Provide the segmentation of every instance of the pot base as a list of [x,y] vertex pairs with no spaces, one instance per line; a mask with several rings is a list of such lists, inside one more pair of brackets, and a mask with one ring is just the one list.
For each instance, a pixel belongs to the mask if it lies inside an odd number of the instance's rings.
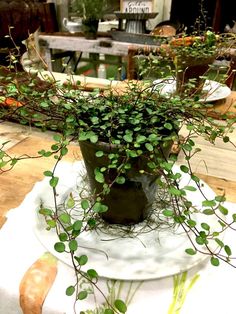
[[[102,157],[96,157],[96,152],[102,150],[106,153],[117,153],[117,148],[112,147],[105,143],[99,143],[93,144],[87,141],[80,141],[80,147],[81,151],[87,171],[91,190],[102,198],[101,203],[109,207],[107,211],[100,214],[103,219],[108,222],[114,224],[135,224],[144,220],[148,215],[155,197],[156,191],[158,187],[155,181],[159,176],[157,173],[148,173],[147,163],[148,159],[143,156],[136,158],[130,159],[131,168],[125,175],[125,181],[123,184],[113,183],[108,194],[104,195],[99,195],[99,194],[103,192],[103,184],[96,181],[94,173],[95,173],[97,169],[108,166],[110,161],[105,155]],[[115,181],[117,177],[117,169],[111,169],[104,175],[105,181],[108,184]],[[145,170],[145,173],[140,173],[140,169]]]
[[152,195],[155,195],[155,189],[156,185],[154,182],[147,193],[140,182],[135,182],[129,181],[124,184],[120,185],[116,184],[113,185],[110,193],[105,196],[104,204],[113,209],[101,214],[101,217],[107,222],[111,224],[125,224],[123,225],[131,224],[135,224],[141,222],[146,219],[150,211],[152,203],[151,202]]

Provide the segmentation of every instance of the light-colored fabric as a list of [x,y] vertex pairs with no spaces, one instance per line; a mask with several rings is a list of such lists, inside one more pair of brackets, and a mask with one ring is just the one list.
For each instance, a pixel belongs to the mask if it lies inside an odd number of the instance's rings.
[[[235,305],[235,293],[236,271],[231,267],[223,264],[218,268],[209,265],[205,262],[186,272],[158,280],[126,282],[114,281],[100,278],[98,285],[109,299],[112,290],[116,297],[125,300],[134,294],[128,308],[128,314],[197,314],[201,313],[230,314],[236,312]],[[51,193],[47,179],[37,183],[19,207],[9,212],[7,221],[0,231],[0,314],[22,314],[19,304],[19,284],[25,272],[46,250],[35,235],[34,228],[35,212],[40,202],[40,195]],[[43,314],[73,314],[73,297],[66,296],[65,291],[67,287],[74,284],[73,268],[59,261],[57,277],[43,305]],[[73,190],[77,180],[77,163],[62,163],[58,170],[58,175],[63,177],[61,188],[60,198],[64,199],[69,191]],[[97,304],[92,295],[84,301],[78,301],[76,308],[77,314],[81,311],[100,307],[103,300],[102,296],[96,291]],[[233,235],[228,234],[229,241],[236,247]],[[236,204],[228,203],[228,208],[236,210]],[[99,314],[104,312],[87,312],[91,314]]]

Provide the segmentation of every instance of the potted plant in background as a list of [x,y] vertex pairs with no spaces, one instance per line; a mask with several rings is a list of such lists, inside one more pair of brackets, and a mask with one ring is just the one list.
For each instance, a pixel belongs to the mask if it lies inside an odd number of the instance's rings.
[[184,97],[188,94],[194,96],[200,95],[203,99],[205,96],[201,94],[206,78],[211,79],[212,77],[219,82],[224,83],[228,77],[227,75],[229,68],[224,63],[224,71],[219,75],[220,71],[213,64],[215,60],[227,58],[225,59],[233,58],[232,52],[230,54],[230,49],[235,46],[235,34],[216,34],[209,30],[202,33],[195,33],[186,35],[182,34],[178,34],[170,39],[168,44],[162,45],[148,55],[141,54],[137,54],[136,58],[138,58],[138,70],[142,76],[146,75],[148,80],[149,71],[151,72],[153,80],[160,77],[165,78],[172,79],[169,84],[172,92]]
[[[57,131],[56,141],[49,152],[42,149],[38,155],[45,156],[56,155],[56,165],[67,153],[67,145],[74,140],[80,144],[90,182],[88,195],[77,199],[70,194],[63,207],[47,208],[42,205],[40,212],[45,219],[46,226],[58,235],[58,240],[55,244],[55,250],[60,253],[69,252],[73,263],[76,277],[82,276],[95,286],[98,278],[96,271],[83,271],[83,267],[87,262],[87,258],[79,256],[77,240],[85,233],[94,231],[100,223],[100,230],[111,224],[125,227],[147,221],[154,212],[157,216],[159,221],[171,229],[185,232],[191,245],[186,244],[186,253],[190,255],[202,254],[210,258],[212,265],[217,266],[222,260],[233,266],[233,255],[228,244],[223,242],[221,234],[235,227],[235,213],[228,220],[228,212],[223,203],[225,199],[221,194],[209,199],[204,193],[200,179],[194,174],[191,165],[191,157],[199,151],[194,142],[194,135],[200,135],[213,144],[217,137],[229,142],[228,133],[232,126],[232,121],[220,124],[207,116],[204,104],[193,98],[173,95],[166,99],[149,86],[133,83],[128,84],[121,92],[111,90],[104,92],[94,92],[90,94],[84,94],[80,87],[72,81],[62,85],[54,81],[41,91],[37,89],[38,80],[31,76],[28,82],[19,84],[11,78],[11,73],[1,78],[2,94],[0,112],[0,119],[13,119],[25,124],[30,123],[45,130],[49,129]],[[178,142],[186,157],[186,164],[181,165],[179,170],[173,170],[177,155],[170,153],[171,143]],[[195,207],[193,200],[188,198],[187,192],[199,191],[205,196],[200,208]],[[56,197],[58,181],[54,167],[53,171],[45,169],[45,175],[50,178],[50,184]],[[1,149],[1,167],[13,166],[17,161],[17,157],[11,158],[4,154],[4,145]],[[135,205],[130,213],[129,205],[121,212],[118,207],[124,207],[127,191],[133,187],[137,189],[130,193],[132,201]],[[78,282],[66,290],[68,295],[76,294],[76,299],[80,299],[79,286]],[[164,192],[164,201],[160,209],[155,207],[158,189]],[[5,97],[11,97],[18,101],[18,106],[5,107]],[[182,141],[179,131],[184,124],[189,133]],[[217,227],[209,222],[209,216],[214,216],[218,220]],[[114,206],[116,214],[112,213],[112,203],[116,202],[121,198],[121,206]],[[182,184],[180,179],[186,175],[191,179],[190,183]],[[118,308],[111,304],[107,306],[114,312],[120,309],[120,302]],[[72,215],[72,208],[79,211],[79,218]],[[118,195],[124,185],[123,196]],[[138,214],[134,218],[136,205]],[[157,229],[157,220],[153,221]]]
[[[218,49],[217,44],[217,38],[216,34],[210,31],[208,31],[201,36],[194,35],[190,36],[182,36],[178,38],[173,38],[170,43],[170,48],[173,55],[173,61],[175,66],[176,76],[176,92],[181,95],[187,90],[188,92],[193,93],[197,91],[200,93],[205,81],[203,77],[207,72],[209,70],[209,66],[213,63],[217,56]],[[190,90],[188,84],[192,84],[192,88]]]
[[77,0],[72,0],[71,3],[71,12],[82,18],[82,30],[86,39],[96,39],[98,29],[99,21],[104,15],[107,10],[108,6],[108,1],[106,0],[81,0],[83,1]]

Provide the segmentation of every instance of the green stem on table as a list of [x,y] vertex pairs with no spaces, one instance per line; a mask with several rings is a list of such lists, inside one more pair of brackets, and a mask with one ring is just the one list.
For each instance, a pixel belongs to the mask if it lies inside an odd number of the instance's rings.
[[173,280],[174,286],[172,303],[170,305],[168,312],[168,314],[179,314],[182,307],[184,303],[188,293],[200,276],[199,274],[195,274],[191,280],[190,281],[188,285],[187,284],[187,271],[180,274],[173,276]]

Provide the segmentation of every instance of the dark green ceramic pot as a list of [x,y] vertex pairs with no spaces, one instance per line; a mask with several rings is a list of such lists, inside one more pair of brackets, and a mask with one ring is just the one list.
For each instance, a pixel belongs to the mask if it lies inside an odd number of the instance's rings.
[[[103,203],[108,206],[108,211],[104,213],[101,213],[101,217],[107,222],[115,224],[133,224],[141,222],[149,215],[152,209],[152,205],[156,195],[157,187],[156,180],[159,176],[157,173],[153,174],[148,171],[150,170],[147,166],[148,158],[144,156],[137,158],[132,158],[130,161],[132,165],[131,169],[125,174],[126,178],[125,184],[114,183],[111,187],[110,193],[104,196]],[[107,157],[96,157],[95,152],[101,150],[107,153],[114,153],[118,152],[118,148],[115,146],[111,146],[105,143],[101,143],[93,144],[87,141],[83,141],[79,143],[84,160],[90,185],[91,191],[97,193],[101,192],[103,188],[101,184],[96,181],[94,177],[94,172],[97,167],[103,167],[109,164],[109,161]],[[117,175],[117,169],[110,169],[109,173],[105,175],[105,182],[109,184],[114,181]],[[168,156],[170,151],[171,145],[164,151],[165,156]],[[145,170],[144,173],[140,173],[139,170]]]
[[97,38],[97,34],[98,30],[99,20],[94,18],[87,18],[82,20],[82,30],[86,39],[95,39]]
[[[209,69],[211,63],[212,64],[215,59],[215,55],[210,57],[199,58],[189,57],[181,57],[177,58],[176,63],[176,91],[178,95],[182,95],[187,93],[190,95],[198,93],[200,94],[204,85],[205,81],[203,77]],[[192,84],[191,88],[189,85],[190,81]]]

